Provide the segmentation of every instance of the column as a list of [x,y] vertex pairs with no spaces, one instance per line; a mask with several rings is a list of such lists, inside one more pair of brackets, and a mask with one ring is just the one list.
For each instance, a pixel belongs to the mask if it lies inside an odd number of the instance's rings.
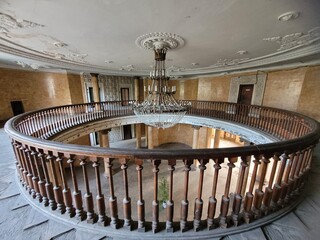
[[94,102],[100,102],[100,96],[99,89],[98,78],[97,74],[91,74],[91,78],[93,90],[93,96]]
[[139,82],[139,78],[135,78],[134,81],[134,94],[135,100],[139,101],[140,99],[140,93]]
[[148,126],[146,125],[142,125],[144,126],[145,140],[146,145],[148,146]]
[[143,97],[145,100],[148,94],[148,90],[147,92],[148,88],[148,80],[146,77],[143,81],[144,85],[143,83],[144,87],[145,90],[146,88],[146,91],[144,91],[144,96]]
[[112,130],[110,129],[104,129],[106,130],[99,131],[99,137],[100,147],[109,148],[110,146],[109,142],[109,138],[108,133]]
[[220,136],[221,130],[217,129],[215,129],[214,144],[214,148],[219,148],[220,140]]
[[137,150],[139,148],[141,148],[141,124],[137,124],[135,125],[136,133],[136,146]]
[[212,128],[207,128],[207,146],[205,147],[210,148],[214,147],[213,146],[212,139],[214,133],[214,129]]
[[[111,147],[110,146],[108,133],[112,130],[110,129],[104,129],[106,130],[99,131],[99,137],[100,147],[107,148]],[[108,160],[106,157],[104,160],[105,176],[106,177],[108,178],[109,177],[108,170],[108,163],[107,165]]]
[[148,149],[152,149],[154,148],[153,139],[153,127],[149,126],[147,127],[148,131]]
[[192,126],[193,130],[193,138],[192,149],[198,149],[199,141],[199,130],[201,126],[196,126],[194,125]]
[[[199,130],[201,126],[198,126],[192,125],[193,131],[193,136],[192,149],[198,149],[199,141]],[[194,163],[194,165],[197,166],[199,165],[199,163],[195,158]]]

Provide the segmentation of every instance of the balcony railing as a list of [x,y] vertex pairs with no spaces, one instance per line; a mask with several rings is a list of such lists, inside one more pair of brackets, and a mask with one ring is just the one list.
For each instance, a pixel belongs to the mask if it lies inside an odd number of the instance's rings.
[[[57,134],[77,126],[105,119],[132,115],[133,111],[127,106],[122,106],[121,102],[104,102],[63,106],[35,111],[20,115],[8,121],[5,128],[11,139],[16,158],[17,172],[22,185],[33,198],[55,211],[79,220],[101,226],[111,236],[122,236],[141,238],[157,233],[156,237],[193,238],[199,236],[220,236],[230,232],[241,231],[253,223],[260,223],[280,213],[296,204],[297,198],[304,186],[311,166],[313,150],[320,137],[320,130],[318,122],[300,114],[278,109],[221,102],[192,101],[192,106],[188,114],[233,122],[267,133],[281,140],[280,142],[239,147],[211,149],[175,150],[161,150],[101,148],[68,144],[48,140]],[[159,179],[163,175],[168,181],[168,193],[165,212],[161,207],[159,201]],[[105,170],[108,176],[106,181],[101,175]],[[199,171],[191,171],[195,164]],[[119,164],[122,168],[116,169],[114,164]]]

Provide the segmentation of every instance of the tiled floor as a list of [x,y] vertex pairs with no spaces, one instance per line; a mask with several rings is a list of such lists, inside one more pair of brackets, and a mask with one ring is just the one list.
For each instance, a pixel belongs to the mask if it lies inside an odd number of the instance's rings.
[[[22,197],[14,180],[15,172],[14,158],[10,142],[3,129],[0,129],[0,239],[6,240],[13,239],[26,239],[30,240],[37,239],[100,239],[107,238],[105,234],[91,232],[83,228],[61,222],[42,214],[37,211]],[[297,239],[319,239],[320,233],[319,223],[320,215],[320,146],[316,147],[314,163],[308,184],[309,190],[304,201],[293,211],[285,216],[265,226],[256,228],[240,234],[226,236],[222,239]],[[176,186],[173,188],[178,189],[181,185],[181,177],[182,171],[181,166],[177,166],[175,172]],[[132,198],[132,202],[136,201],[136,190],[130,188],[130,193]],[[146,181],[144,186],[145,190],[152,185],[152,180],[150,175],[150,183]],[[118,202],[122,197],[123,193],[118,192]],[[149,166],[145,166],[144,172],[152,172],[148,170]],[[108,187],[106,183],[104,187],[107,193]],[[163,220],[164,213],[159,214]],[[190,182],[198,180],[190,178]],[[163,173],[166,168],[163,163]],[[145,198],[152,198],[146,194]],[[191,196],[193,190],[189,191]],[[179,212],[178,208],[174,210]],[[153,238],[158,237],[155,234]],[[144,179],[148,179],[147,175]],[[208,179],[212,179],[209,175]],[[210,174],[209,171],[205,174]],[[115,183],[117,181],[115,176]],[[119,211],[120,217],[122,217]]]

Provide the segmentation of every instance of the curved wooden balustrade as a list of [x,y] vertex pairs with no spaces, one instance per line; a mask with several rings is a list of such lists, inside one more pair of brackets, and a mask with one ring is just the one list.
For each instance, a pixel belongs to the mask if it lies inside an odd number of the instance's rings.
[[[21,182],[31,196],[52,209],[87,222],[105,226],[111,236],[119,231],[109,228],[134,230],[133,235],[120,231],[126,237],[142,237],[149,233],[167,232],[165,236],[185,238],[192,235],[214,236],[221,228],[236,229],[269,215],[292,204],[304,185],[311,165],[313,149],[320,136],[319,123],[300,114],[282,110],[258,106],[250,106],[221,102],[192,101],[192,106],[188,114],[220,119],[246,125],[277,137],[281,142],[241,147],[191,150],[165,150],[155,149],[151,150],[109,149],[67,144],[46,140],[58,133],[79,125],[94,121],[133,114],[131,108],[119,102],[104,102],[56,107],[27,113],[7,121],[5,128],[11,139],[16,158],[17,171]],[[169,193],[164,222],[159,219],[159,180],[160,168],[164,165],[168,165],[167,176],[169,183]],[[153,185],[150,204],[151,209],[146,209],[145,195],[150,194],[143,190],[146,173],[152,179]],[[174,190],[177,166],[183,166],[183,184]],[[104,190],[101,175],[105,168],[108,174],[108,194]],[[123,183],[123,189],[115,189],[115,178],[119,179],[120,175]],[[135,189],[137,203],[132,203],[129,189]],[[114,162],[119,162],[121,166],[121,173],[114,174]],[[199,171],[190,171],[195,159],[198,163]],[[129,175],[136,170],[136,182],[129,181]],[[197,187],[196,194],[191,196],[190,184]],[[221,178],[221,166],[225,166],[225,179]],[[118,191],[122,191],[123,201],[117,198]],[[210,185],[206,184],[206,175],[211,176]],[[191,176],[196,176],[198,182],[190,182]],[[210,192],[209,198],[204,199],[204,191]],[[218,193],[217,186],[223,186],[223,191]],[[142,171],[149,164],[149,172]],[[181,192],[181,197],[177,200],[177,191]],[[146,220],[147,213],[150,210],[150,218]],[[194,211],[192,220],[190,216],[190,210]],[[256,183],[258,172],[260,181]],[[118,217],[120,208],[122,219]],[[210,165],[212,174],[208,174]],[[78,187],[83,180],[82,188]],[[178,230],[185,233],[181,235]]]

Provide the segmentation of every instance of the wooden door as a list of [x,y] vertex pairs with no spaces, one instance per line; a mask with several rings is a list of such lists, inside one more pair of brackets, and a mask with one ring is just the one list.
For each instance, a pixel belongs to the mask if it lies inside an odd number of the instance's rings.
[[251,105],[252,98],[254,86],[253,84],[248,84],[250,85],[240,85],[239,90],[238,99],[237,103],[242,104]]
[[[252,84],[248,85],[240,85],[239,90],[238,99],[237,103],[240,104],[247,105],[251,105],[253,92],[254,85]],[[238,106],[236,112],[236,114],[247,115],[249,114],[249,108],[246,106]]]
[[131,125],[124,125],[123,127],[124,135],[123,133],[124,140],[131,139],[132,139]]
[[128,102],[129,98],[129,88],[121,88],[121,96],[122,106],[128,106],[129,104],[129,100]]

